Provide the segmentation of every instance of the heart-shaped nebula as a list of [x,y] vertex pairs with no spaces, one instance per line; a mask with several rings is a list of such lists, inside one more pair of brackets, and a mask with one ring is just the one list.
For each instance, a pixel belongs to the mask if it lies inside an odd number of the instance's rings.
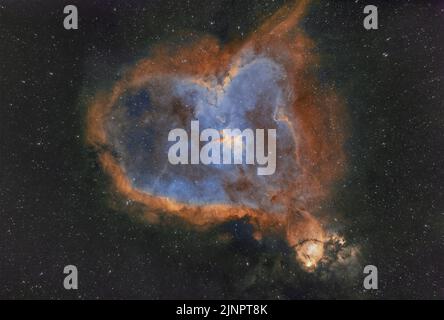
[[[330,200],[335,183],[343,174],[345,165],[343,148],[344,136],[343,126],[344,110],[342,104],[331,88],[316,81],[316,67],[319,61],[314,53],[314,44],[298,26],[306,7],[304,0],[297,6],[283,8],[267,21],[247,39],[240,43],[222,45],[210,36],[195,39],[186,45],[162,44],[153,49],[150,56],[137,62],[109,92],[99,92],[89,107],[87,132],[89,143],[97,149],[101,165],[111,177],[116,191],[125,199],[141,204],[149,221],[153,222],[158,215],[174,214],[194,225],[203,227],[246,216],[255,228],[257,240],[267,233],[283,234],[295,251],[296,257],[307,270],[311,270],[323,260],[325,243],[335,236],[327,225],[336,213],[324,211],[324,204]],[[169,132],[177,127],[191,133],[191,121],[198,121],[200,131],[211,128],[221,133],[225,128],[238,129],[273,129],[276,133],[276,168],[272,175],[258,175],[256,164],[208,164],[179,165],[168,162],[168,153],[172,143],[168,138]]]

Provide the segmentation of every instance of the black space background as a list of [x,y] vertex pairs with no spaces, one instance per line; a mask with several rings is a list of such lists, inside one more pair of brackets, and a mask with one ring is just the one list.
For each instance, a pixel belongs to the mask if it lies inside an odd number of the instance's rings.
[[[369,1],[321,1],[313,7],[304,23],[305,30],[317,43],[322,62],[321,81],[334,84],[347,103],[352,128],[347,147],[351,171],[338,192],[335,204],[343,214],[346,238],[362,247],[362,263],[379,266],[380,290],[364,293],[360,277],[351,283],[338,277],[325,279],[300,271],[284,242],[276,239],[259,244],[252,239],[250,227],[243,221],[233,222],[202,234],[177,222],[169,226],[144,225],[109,207],[108,180],[98,166],[94,152],[84,145],[84,95],[118,78],[120,67],[147,53],[150,45],[161,40],[176,40],[188,32],[211,33],[224,42],[244,37],[285,1],[194,0],[116,1],[7,1],[0,0],[0,298],[292,298],[444,298],[444,101],[443,83],[444,69],[444,4],[434,1],[370,1],[380,8],[380,30],[367,32],[362,26],[362,9]],[[64,265],[75,264],[79,270],[79,291],[65,291],[62,286]],[[63,7],[68,4],[78,5],[80,30],[66,31],[63,27]],[[221,230],[231,232],[234,237],[227,245],[216,241]]]

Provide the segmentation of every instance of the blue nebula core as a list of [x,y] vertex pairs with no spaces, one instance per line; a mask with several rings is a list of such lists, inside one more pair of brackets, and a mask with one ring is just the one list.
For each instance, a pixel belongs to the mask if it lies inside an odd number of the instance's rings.
[[[294,93],[289,85],[285,71],[281,66],[266,56],[256,56],[250,53],[245,53],[234,76],[216,76],[200,79],[185,75],[167,75],[155,77],[136,90],[129,90],[119,98],[106,122],[106,132],[110,146],[134,187],[150,194],[169,197],[177,201],[194,204],[211,204],[215,203],[242,204],[254,208],[263,208],[278,211],[282,208],[282,204],[271,202],[270,195],[285,191],[297,175],[298,171],[294,155],[295,147],[296,124],[290,127],[288,121],[278,120],[291,117],[290,108]],[[168,161],[168,149],[174,142],[168,142],[168,131],[177,128],[184,128],[189,134],[191,120],[200,120],[200,131],[207,128],[220,129],[277,129],[277,166],[275,174],[268,176],[257,176],[255,165],[171,165]]]

